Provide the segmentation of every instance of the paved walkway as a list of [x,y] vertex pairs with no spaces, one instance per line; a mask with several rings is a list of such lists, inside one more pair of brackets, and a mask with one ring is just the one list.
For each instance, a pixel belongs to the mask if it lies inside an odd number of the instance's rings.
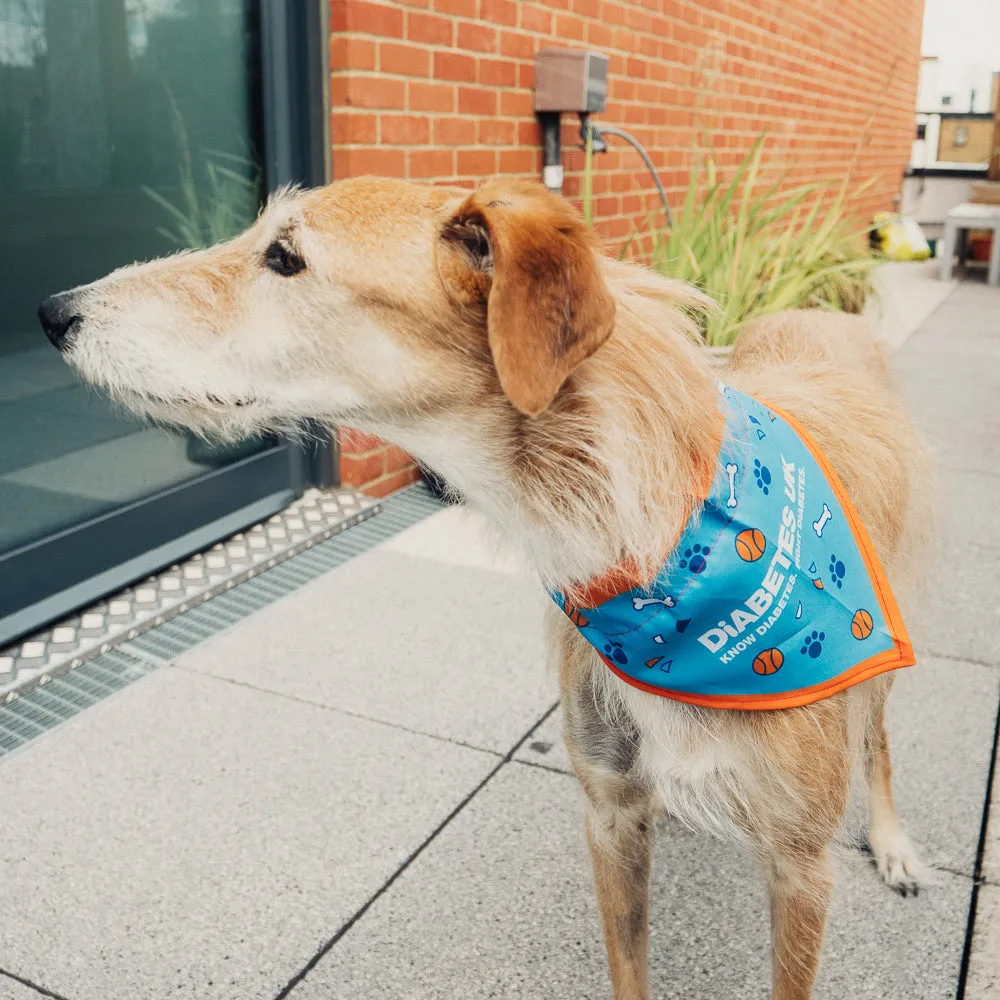
[[[470,515],[449,509],[338,568],[42,737],[0,764],[0,1000],[375,1000],[379,998],[604,998],[609,992],[583,837],[581,796],[561,747],[554,684],[542,668],[539,591],[513,564],[490,556]],[[921,425],[939,450],[946,503],[941,569],[920,628],[925,651],[919,668],[902,673],[893,695],[889,722],[900,814],[932,866],[933,884],[915,900],[885,890],[865,857],[845,845],[817,1000],[957,997],[976,872],[983,874],[965,1000],[983,1000],[1000,990],[1000,819],[978,855],[1000,689],[1000,526],[988,499],[1000,484],[1000,350],[998,290],[968,283],[957,288],[897,353],[895,364]],[[652,897],[651,977],[656,998],[763,1000],[768,994],[768,923],[763,888],[738,851],[667,822],[658,839]]]

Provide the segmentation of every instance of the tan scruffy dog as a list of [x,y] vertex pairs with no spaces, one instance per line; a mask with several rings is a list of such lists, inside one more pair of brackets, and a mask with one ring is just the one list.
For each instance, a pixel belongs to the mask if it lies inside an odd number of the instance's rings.
[[[445,476],[536,569],[547,588],[564,590],[625,565],[641,578],[661,566],[700,498],[704,472],[717,461],[717,387],[687,315],[705,305],[693,289],[598,254],[594,237],[571,206],[534,183],[493,181],[474,193],[377,179],[359,179],[276,197],[250,230],[221,246],[130,267],[45,302],[40,313],[49,336],[82,376],[139,414],[232,438],[268,429],[289,429],[305,417],[352,425],[395,441]],[[694,825],[749,843],[768,880],[772,918],[774,998],[807,1000],[820,958],[831,881],[828,847],[844,812],[853,764],[863,760],[869,781],[870,844],[884,880],[904,892],[917,889],[918,862],[893,808],[883,709],[893,675],[884,674],[806,706],[775,711],[715,710],[649,694],[621,681],[554,604],[548,626],[558,660],[568,747],[589,804],[587,828],[615,998],[647,999],[647,908],[654,802]],[[839,476],[891,580],[909,548],[923,452],[892,390],[880,354],[858,320],[790,314],[759,323],[740,338],[728,383],[793,415],[810,432]]]

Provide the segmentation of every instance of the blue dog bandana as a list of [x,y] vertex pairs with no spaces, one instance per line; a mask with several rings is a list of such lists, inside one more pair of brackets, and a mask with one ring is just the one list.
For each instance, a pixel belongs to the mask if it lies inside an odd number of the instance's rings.
[[589,608],[557,591],[550,594],[612,671],[629,684],[658,695],[706,707],[748,709],[775,709],[812,703],[885,671],[915,663],[913,652],[893,596],[869,538],[834,471],[804,429],[789,415],[720,383],[720,408],[725,422],[716,474],[704,505],[692,515],[662,571],[648,584],[623,591]]

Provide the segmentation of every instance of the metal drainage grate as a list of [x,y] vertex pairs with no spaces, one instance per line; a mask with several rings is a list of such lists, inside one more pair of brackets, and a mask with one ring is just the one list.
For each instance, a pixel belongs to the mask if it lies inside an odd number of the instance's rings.
[[73,669],[111,647],[144,631],[283,560],[376,512],[376,502],[346,488],[326,491],[311,490],[279,513],[141,582],[91,606],[45,630],[0,651],[0,704]]
[[0,706],[0,757],[10,753],[84,709],[91,706],[278,599],[444,507],[421,483],[383,500],[376,513],[324,540],[306,542],[302,550],[270,568],[255,571],[249,579],[207,596],[196,605],[130,638],[127,632],[121,635],[118,642],[59,676],[45,675],[33,689]]
[[244,618],[439,510],[444,506],[421,483],[383,500],[378,514],[321,543],[313,545],[286,561],[139,636],[123,644],[123,649],[158,662],[169,662]]
[[86,662],[68,674],[57,678],[0,708],[0,757],[10,753],[57,725],[151,672],[156,666],[119,649],[112,649]]

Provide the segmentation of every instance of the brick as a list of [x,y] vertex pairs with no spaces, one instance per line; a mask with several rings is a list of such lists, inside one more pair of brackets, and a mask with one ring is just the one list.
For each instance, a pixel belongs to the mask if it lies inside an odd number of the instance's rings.
[[427,149],[409,151],[408,174],[412,178],[448,177],[454,175],[454,152],[449,149]]
[[433,0],[433,9],[440,12],[454,15],[465,18],[474,19],[477,15],[477,0]]
[[334,145],[355,144],[375,144],[378,140],[378,116],[374,114],[360,113],[352,113],[342,109],[337,109],[331,116],[331,140]]
[[359,176],[374,175],[397,177],[405,177],[406,169],[405,151],[398,149],[389,149],[377,147],[367,148],[346,148],[336,150],[333,157],[333,171],[334,179]]
[[457,89],[453,84],[437,83],[412,82],[408,84],[409,104],[411,110],[418,111],[452,112],[456,110],[457,102]]
[[341,453],[355,455],[364,454],[379,448],[384,448],[386,443],[378,437],[347,427],[339,427],[338,432],[338,437]]
[[626,61],[626,71],[630,77],[640,79],[646,78],[649,74],[648,60],[643,58],[635,57],[629,57]]
[[511,145],[515,142],[516,122],[508,121],[492,118],[479,121],[477,133],[478,142],[482,145]]
[[434,14],[411,12],[407,15],[405,31],[406,37],[410,40],[430,45],[442,45],[451,46],[454,32],[454,22],[450,18]]
[[541,151],[525,148],[516,148],[507,150],[501,150],[499,154],[499,173],[504,175],[509,174],[536,174],[540,171]]
[[431,57],[429,50],[406,43],[384,42],[379,44],[379,68],[382,73],[412,77],[426,77],[430,75]]
[[610,175],[610,187],[611,191],[619,193],[629,191],[632,187],[634,179],[632,173],[625,173],[617,172]]
[[497,51],[498,33],[496,29],[490,25],[486,24],[467,22],[460,22],[458,26],[457,39],[458,48],[469,51],[477,51],[491,53]]
[[562,41],[582,41],[586,34],[586,23],[582,18],[571,15],[557,15],[555,22],[555,35]]
[[332,0],[330,25],[333,32],[357,32],[383,37],[403,37],[403,11],[396,6],[367,2],[367,0]]
[[531,32],[549,35],[552,31],[552,14],[538,5],[522,1],[520,5],[520,26],[524,29]]
[[450,80],[460,82],[474,82],[476,78],[476,58],[463,53],[438,51],[434,53],[433,68],[433,77],[438,80]]
[[485,177],[493,175],[496,171],[497,156],[493,150],[485,149],[471,149],[469,150],[459,150],[457,154],[457,174],[466,176]]
[[334,106],[341,104],[346,106],[383,109],[401,109],[405,106],[406,92],[406,85],[403,80],[359,75],[334,76],[331,81],[331,102]]
[[450,146],[469,145],[473,140],[475,133],[475,121],[465,118],[440,117],[434,119],[432,123],[432,140],[435,145]]
[[530,59],[541,46],[536,38],[529,34],[514,31],[504,30],[500,32],[500,51],[502,55],[513,58],[524,59]]
[[380,124],[380,141],[387,144],[408,145],[420,145],[427,144],[430,140],[430,119],[423,116],[382,114]]
[[562,194],[569,199],[577,198],[582,193],[583,187],[582,182],[583,178],[578,174],[567,174],[564,178]]
[[376,481],[363,485],[363,491],[366,495],[376,498],[382,498],[420,480],[421,475],[419,468],[415,465],[408,468],[396,471]]
[[605,24],[591,21],[587,23],[586,34],[586,38],[588,45],[600,50],[605,50],[611,47],[613,39],[613,30]]
[[333,72],[349,69],[372,70],[376,68],[376,44],[372,39],[343,35],[331,37],[330,54],[330,65]]
[[620,211],[628,215],[636,215],[644,209],[643,198],[637,194],[629,194],[622,197],[621,202]]
[[340,473],[342,482],[348,485],[359,486],[369,483],[384,476],[385,472],[386,449],[384,447],[376,451],[361,456],[346,454],[342,454],[340,458]]
[[399,470],[413,467],[414,463],[414,458],[400,447],[393,445],[389,445],[385,451],[385,473],[390,474]]
[[512,87],[516,85],[517,73],[516,65],[509,60],[481,58],[478,63],[478,81],[482,84],[490,86]]
[[500,114],[508,117],[523,118],[531,118],[534,113],[534,97],[531,91],[525,90],[505,90],[500,91]]
[[522,146],[539,146],[542,139],[541,128],[537,121],[523,121],[518,123],[517,134],[517,143]]
[[484,115],[496,115],[498,100],[496,90],[473,87],[459,87],[458,94],[458,110],[461,114]]
[[481,0],[479,15],[480,19],[491,24],[513,26],[517,25],[517,11],[518,3],[514,0]]
[[617,197],[604,197],[596,199],[595,206],[596,213],[601,216],[609,217],[618,215],[620,210],[620,199]]

